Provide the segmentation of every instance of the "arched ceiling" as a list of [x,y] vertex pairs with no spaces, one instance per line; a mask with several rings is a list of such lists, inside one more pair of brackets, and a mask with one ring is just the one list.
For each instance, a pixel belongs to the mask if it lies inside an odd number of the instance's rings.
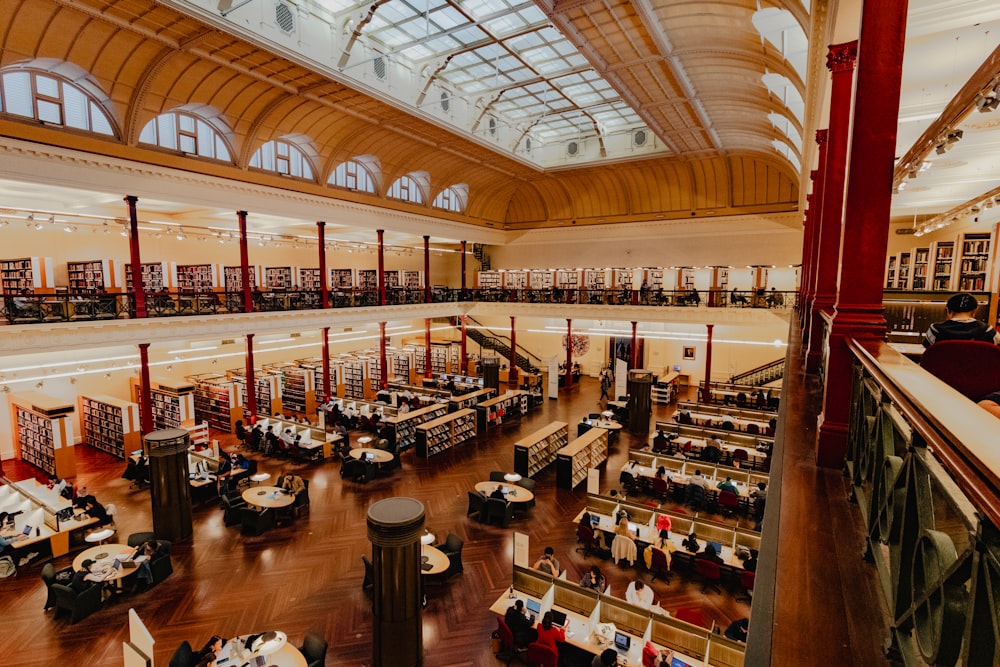
[[[118,140],[103,141],[0,114],[0,134],[111,155],[133,159],[176,168],[179,155],[138,146],[139,131],[157,115],[185,105],[206,105],[218,110],[231,131],[233,166],[180,156],[185,169],[245,180],[268,178],[246,171],[249,158],[262,143],[284,135],[308,135],[319,156],[316,183],[281,179],[281,186],[336,198],[344,193],[325,184],[333,167],[362,153],[379,156],[385,187],[406,173],[422,169],[430,174],[431,194],[425,208],[385,199],[382,195],[351,194],[351,200],[508,229],[794,210],[798,204],[798,173],[772,148],[771,139],[781,136],[766,119],[777,107],[758,78],[765,69],[796,77],[778,54],[754,32],[749,19],[756,7],[754,0],[661,2],[651,0],[539,3],[549,17],[627,99],[676,154],[614,163],[541,170],[355,89],[161,2],[129,0],[6,0],[0,19],[0,67],[38,58],[66,60],[89,72],[109,98]],[[469,205],[463,217],[431,210],[428,204],[442,189],[459,182],[469,184]],[[692,92],[704,93],[703,101],[690,97]]]

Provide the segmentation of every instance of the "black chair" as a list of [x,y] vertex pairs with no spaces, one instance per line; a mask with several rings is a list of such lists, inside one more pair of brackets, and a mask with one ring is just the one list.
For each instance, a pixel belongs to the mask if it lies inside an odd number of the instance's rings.
[[374,568],[370,559],[366,556],[362,555],[362,559],[365,571],[362,587],[363,590],[367,590],[373,588],[374,582]]
[[[517,484],[523,488],[534,493],[535,487],[535,480],[527,477],[523,477]],[[519,503],[519,504],[530,508],[536,505],[534,496],[531,500],[525,503]]]
[[698,484],[690,483],[686,485],[685,498],[685,503],[697,511],[704,510],[707,504],[707,494],[705,489]]
[[507,528],[513,515],[513,505],[505,500],[498,498],[487,498],[485,505],[487,520],[491,525],[495,519],[499,521],[499,526]]
[[310,507],[309,487],[310,481],[307,479],[303,478],[304,489],[297,495],[295,501],[292,506],[296,517],[300,516],[304,511],[308,511]]
[[468,491],[468,503],[467,516],[476,515],[476,519],[483,522],[486,518],[485,513],[485,497],[480,493],[473,491]]
[[464,546],[464,542],[460,537],[453,533],[449,533],[444,544],[438,548],[448,556],[450,564],[448,569],[445,573],[445,577],[449,577],[456,573],[463,572],[464,568],[462,562],[462,550]]
[[311,631],[305,635],[302,646],[298,648],[307,662],[307,667],[322,667],[325,663],[325,658],[328,648],[328,643],[322,635],[313,631]]
[[150,585],[157,585],[168,577],[173,571],[170,550],[171,552],[171,541],[159,540],[160,551],[150,562],[150,569],[153,577]]
[[240,498],[239,502],[235,502],[225,495],[220,497],[224,513],[224,526],[231,526],[239,524],[241,521],[239,511],[247,508],[246,503]]
[[56,583],[56,571],[52,563],[47,563],[43,568],[41,572],[41,577],[46,586],[47,592],[47,597],[44,609],[45,611],[55,606],[55,595],[52,589],[52,584]]
[[259,535],[268,530],[274,527],[274,515],[269,509],[265,509],[259,512],[248,507],[238,509],[238,515],[240,519],[242,535]]
[[632,474],[626,471],[621,471],[619,478],[619,483],[624,494],[631,495],[635,495],[636,490],[637,490],[635,478]]
[[169,667],[195,667],[196,661],[194,652],[189,642],[185,640],[177,647],[170,660]]
[[131,547],[139,547],[155,537],[153,532],[148,531],[146,532],[131,533],[127,539],[127,545]]
[[506,473],[502,471],[491,471],[489,477],[489,481],[494,482],[504,482]]
[[54,599],[57,616],[60,610],[68,610],[71,614],[70,622],[74,624],[100,608],[101,602],[102,585],[94,584],[78,593],[67,585],[52,583],[51,589]]

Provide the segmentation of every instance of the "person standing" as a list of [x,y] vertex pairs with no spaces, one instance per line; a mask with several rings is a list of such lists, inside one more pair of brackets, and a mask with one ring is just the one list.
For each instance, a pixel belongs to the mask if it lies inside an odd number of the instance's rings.
[[602,369],[600,378],[601,394],[598,403],[603,399],[610,399],[608,392],[611,386],[610,373],[606,369]]

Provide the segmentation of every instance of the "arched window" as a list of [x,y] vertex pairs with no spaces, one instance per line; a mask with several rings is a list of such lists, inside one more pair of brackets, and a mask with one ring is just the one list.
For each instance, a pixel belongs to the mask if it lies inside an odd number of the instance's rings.
[[0,69],[0,112],[34,119],[43,123],[68,127],[113,137],[117,134],[112,123],[111,101],[98,84],[85,70],[71,63],[53,59],[35,59],[30,61],[16,63]]
[[425,200],[425,190],[429,185],[429,175],[425,172],[412,172],[411,174],[405,175],[396,180],[389,188],[387,195],[388,197],[418,204],[423,204]]
[[377,183],[381,181],[381,168],[379,159],[375,156],[369,155],[364,155],[353,158],[338,165],[330,176],[328,184],[357,191],[376,194],[378,190]]
[[795,151],[784,142],[776,139],[772,140],[772,144],[778,152],[790,162],[795,168],[796,172],[801,172],[801,163]]
[[785,135],[796,149],[800,154],[802,150],[802,140],[800,134],[791,121],[784,116],[778,113],[773,112],[767,115],[771,123]]
[[285,136],[265,143],[252,155],[249,166],[281,174],[314,181],[314,172],[312,164],[306,154],[309,139],[306,137],[304,142],[289,136]]
[[456,184],[441,191],[432,203],[433,207],[459,213],[464,212],[467,204],[468,196],[468,184]]
[[808,57],[808,40],[801,26],[788,10],[769,7],[755,12],[752,18],[753,25],[759,33],[780,51],[787,62],[791,64],[801,79],[805,80]]
[[788,78],[782,75],[774,73],[767,73],[762,76],[762,81],[771,93],[773,95],[779,99],[801,124],[803,122],[804,110],[804,104],[800,93]]
[[202,157],[232,162],[231,153],[225,137],[230,133],[219,112],[213,108],[206,105],[186,105],[165,113],[149,121],[140,133],[139,142]]

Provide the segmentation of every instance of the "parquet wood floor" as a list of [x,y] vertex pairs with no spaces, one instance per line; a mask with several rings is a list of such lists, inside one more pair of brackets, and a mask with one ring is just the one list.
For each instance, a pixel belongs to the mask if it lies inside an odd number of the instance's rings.
[[[430,667],[496,665],[488,639],[497,622],[487,609],[511,582],[513,529],[530,534],[532,558],[551,544],[571,579],[580,577],[591,564],[600,564],[618,596],[638,572],[576,553],[574,517],[586,502],[584,484],[574,491],[556,489],[554,469],[536,477],[537,507],[507,530],[483,525],[466,518],[467,492],[493,470],[513,468],[513,440],[557,419],[575,425],[581,416],[597,409],[598,382],[588,378],[570,392],[550,401],[522,420],[426,461],[405,452],[402,469],[362,487],[340,479],[338,463],[285,465],[282,461],[260,457],[260,470],[277,474],[288,467],[310,480],[311,511],[291,525],[279,527],[259,537],[242,537],[238,527],[225,527],[217,504],[196,505],[193,540],[173,545],[174,575],[150,591],[111,600],[98,612],[74,625],[43,610],[45,591],[38,563],[19,568],[18,576],[0,581],[4,609],[0,615],[0,665],[37,666],[66,665],[121,666],[123,641],[127,638],[127,609],[133,606],[155,635],[157,664],[166,665],[176,645],[185,639],[199,647],[212,633],[228,636],[272,629],[284,630],[296,644],[313,628],[330,640],[327,665],[371,665],[371,621],[368,596],[361,589],[363,571],[361,556],[371,554],[365,526],[366,508],[376,500],[399,495],[415,497],[426,505],[427,527],[442,540],[450,530],[464,539],[464,573],[428,586],[429,603],[423,614],[424,664]],[[104,503],[117,504],[119,536],[151,529],[148,491],[130,490],[128,481],[119,478],[124,464],[88,447],[76,447],[78,478]],[[700,606],[706,618],[724,626],[750,611],[728,594],[706,593],[677,575],[669,586],[660,581],[651,584],[664,609]],[[602,471],[602,489],[617,488],[618,470],[626,459],[628,448],[646,439],[623,431]],[[5,461],[4,470],[16,480],[31,474],[31,468]],[[653,419],[667,417],[673,408],[655,405]],[[70,565],[72,554],[54,560],[57,568]]]

